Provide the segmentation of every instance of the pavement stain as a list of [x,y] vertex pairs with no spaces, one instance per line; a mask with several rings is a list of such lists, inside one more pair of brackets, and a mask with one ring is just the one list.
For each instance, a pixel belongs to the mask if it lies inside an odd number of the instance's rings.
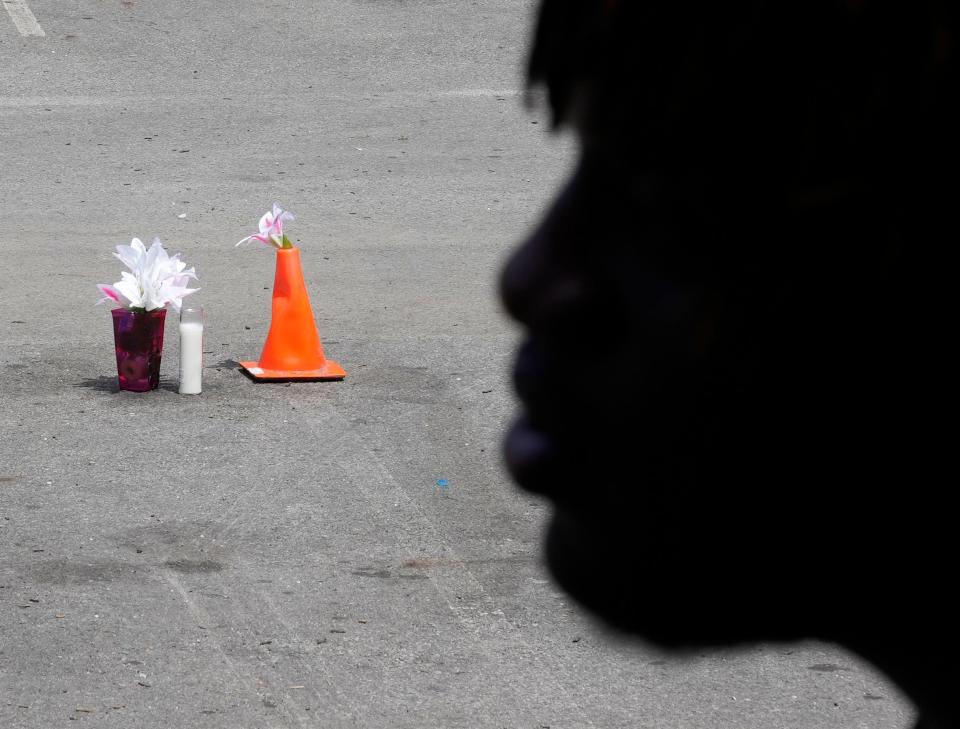
[[418,558],[405,560],[400,563],[401,568],[408,569],[425,570],[436,567],[482,565],[507,564],[521,564],[534,562],[537,558],[532,555],[508,555],[483,558],[453,560],[449,559]]
[[147,576],[141,565],[120,561],[81,562],[61,559],[45,559],[36,563],[21,566],[19,570],[28,580],[43,584],[64,585],[84,584],[92,582],[108,582],[125,580],[136,581],[147,581]]
[[400,566],[403,568],[424,569],[437,565],[440,561],[435,559],[409,559],[403,561]]
[[[405,580],[426,580],[430,577],[424,572],[433,567],[437,567],[468,564],[472,561],[456,560],[424,559],[409,559],[403,561],[399,566],[401,571],[395,574],[389,568],[365,565],[358,567],[351,573],[356,576],[384,579],[398,578]],[[471,562],[480,563],[502,560],[475,560]],[[503,561],[515,561],[508,558]]]
[[392,577],[392,573],[388,569],[371,567],[372,566],[360,566],[351,573],[357,576],[370,577],[385,579]]
[[214,560],[204,559],[199,560],[185,559],[179,559],[175,560],[168,560],[163,563],[163,566],[172,570],[185,574],[203,574],[222,571],[224,567],[221,563]]
[[222,562],[227,550],[218,538],[219,533],[217,525],[211,521],[190,521],[170,520],[136,527],[111,535],[110,540],[121,547],[139,554],[145,553],[162,555],[172,562]]

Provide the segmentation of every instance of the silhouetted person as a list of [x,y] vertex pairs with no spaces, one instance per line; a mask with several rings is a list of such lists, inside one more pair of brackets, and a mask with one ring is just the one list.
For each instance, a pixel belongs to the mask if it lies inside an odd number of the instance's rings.
[[565,589],[610,623],[669,649],[810,638],[837,642],[877,664],[917,703],[923,726],[959,727],[960,607],[953,596],[957,575],[954,446],[953,278],[948,252],[957,245],[958,137],[955,13],[950,3],[795,0],[763,2],[544,0],[530,62],[530,81],[547,86],[555,125],[573,127],[580,141],[580,163],[537,230],[515,253],[502,275],[503,298],[528,335],[516,359],[516,387],[524,407],[506,442],[507,465],[523,487],[547,495],[556,505],[545,549],[551,570]]

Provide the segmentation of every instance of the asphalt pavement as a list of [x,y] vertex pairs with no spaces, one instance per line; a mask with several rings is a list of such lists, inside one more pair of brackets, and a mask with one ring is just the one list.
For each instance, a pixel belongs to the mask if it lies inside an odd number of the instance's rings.
[[[513,488],[501,464],[500,441],[514,406],[508,371],[517,333],[496,300],[496,276],[510,250],[534,224],[575,160],[574,140],[550,134],[544,109],[524,106],[522,71],[534,6],[528,0],[152,1],[146,0],[4,0],[0,18],[0,676],[0,727],[529,727],[907,727],[913,710],[877,672],[834,646],[813,643],[672,656],[607,633],[584,616],[550,581],[539,559],[546,504]],[[169,316],[160,389],[143,395],[117,391],[109,308],[98,306],[96,284],[119,280],[114,245],[156,236],[198,270],[202,290],[187,301],[206,309],[204,392],[196,397],[177,394],[177,321]],[[259,355],[269,323],[274,254],[258,244],[235,248],[274,200],[297,214],[287,233],[301,250],[308,288],[327,355],[344,366],[348,377],[340,383],[253,384],[235,364]],[[590,331],[570,332],[571,347],[589,347]]]

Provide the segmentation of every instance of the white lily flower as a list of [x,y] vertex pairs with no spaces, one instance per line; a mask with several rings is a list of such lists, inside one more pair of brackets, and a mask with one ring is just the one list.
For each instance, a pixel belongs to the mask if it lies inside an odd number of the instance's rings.
[[113,301],[128,309],[143,309],[148,312],[169,305],[179,311],[184,297],[198,290],[187,288],[190,279],[197,279],[194,268],[186,269],[186,264],[179,259],[179,255],[169,256],[158,237],[154,238],[149,251],[138,238],[133,238],[130,245],[117,245],[115,255],[129,270],[121,273],[121,280],[112,285],[102,284],[97,286],[104,295],[100,302]]
[[288,211],[283,210],[278,203],[274,203],[271,211],[266,212],[260,219],[258,225],[259,232],[246,237],[236,244],[238,246],[250,240],[256,240],[266,245],[272,245],[279,249],[286,248],[292,248],[292,245],[283,233],[283,223],[295,219],[294,215]]

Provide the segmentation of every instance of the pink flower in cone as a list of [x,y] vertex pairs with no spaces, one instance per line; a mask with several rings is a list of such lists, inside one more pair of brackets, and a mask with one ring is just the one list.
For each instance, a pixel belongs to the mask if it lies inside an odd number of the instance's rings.
[[283,232],[283,223],[295,219],[292,213],[283,210],[278,204],[274,203],[271,211],[266,212],[260,219],[258,224],[259,232],[246,237],[236,244],[238,246],[250,240],[256,240],[266,245],[271,245],[279,249],[293,247]]

